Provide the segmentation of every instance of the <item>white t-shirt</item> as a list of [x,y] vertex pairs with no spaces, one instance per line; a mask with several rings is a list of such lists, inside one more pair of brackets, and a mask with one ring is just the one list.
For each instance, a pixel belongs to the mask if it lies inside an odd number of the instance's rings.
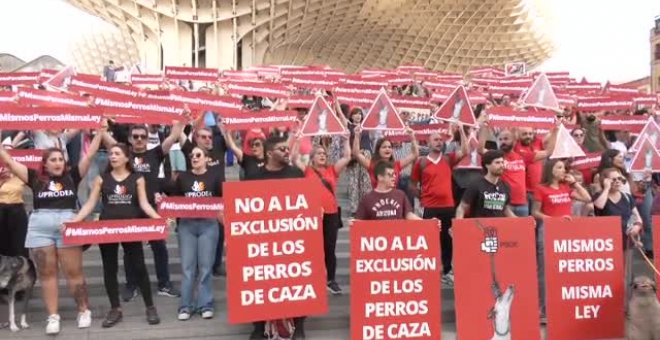
[[62,150],[65,160],[68,161],[68,153],[66,147],[68,143],[68,139],[64,133],[57,135],[51,135],[39,130],[33,132],[32,139],[36,149],[58,148]]

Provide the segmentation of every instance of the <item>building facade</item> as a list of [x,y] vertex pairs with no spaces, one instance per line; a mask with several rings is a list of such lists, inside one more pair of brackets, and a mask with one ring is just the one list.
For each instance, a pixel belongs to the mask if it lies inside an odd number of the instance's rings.
[[660,14],[655,19],[655,26],[651,30],[650,34],[651,54],[651,80],[650,78],[652,92],[660,92]]
[[141,63],[148,72],[158,71],[165,65],[238,69],[257,64],[322,64],[343,69],[350,72],[370,67],[390,68],[403,64],[422,65],[429,69],[464,72],[474,66],[501,66],[509,62],[526,62],[529,67],[534,67],[549,57],[555,47],[546,31],[547,17],[542,0],[255,0],[247,1],[225,0],[67,0],[72,4],[115,25],[132,37],[139,50]]

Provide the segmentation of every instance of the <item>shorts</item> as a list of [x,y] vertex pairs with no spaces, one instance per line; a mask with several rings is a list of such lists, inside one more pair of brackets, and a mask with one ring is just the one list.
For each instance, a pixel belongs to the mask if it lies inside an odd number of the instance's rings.
[[62,224],[73,219],[76,216],[76,212],[72,210],[46,209],[40,209],[32,212],[29,217],[27,234],[25,244],[25,248],[37,248],[55,245],[56,248],[61,248],[72,247],[63,244],[61,228]]
[[186,160],[182,150],[170,150],[169,155],[171,167],[171,171],[176,172],[185,172],[186,170]]

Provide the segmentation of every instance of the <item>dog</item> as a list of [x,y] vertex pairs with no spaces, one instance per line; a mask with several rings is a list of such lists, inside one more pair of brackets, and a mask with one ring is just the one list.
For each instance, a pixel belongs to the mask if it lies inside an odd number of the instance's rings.
[[493,321],[494,334],[491,340],[511,340],[511,328],[510,311],[515,291],[513,285],[509,285],[503,294],[499,288],[494,289],[495,297],[495,303],[489,314],[489,318]]
[[[22,328],[30,328],[26,320],[27,319],[28,303],[31,297],[36,280],[36,272],[35,267],[32,261],[24,257],[20,256],[12,257],[0,255],[0,289],[5,289],[8,291],[9,319],[9,329],[14,332],[18,331]],[[23,310],[20,316],[20,328],[16,325],[15,308],[16,294],[19,292],[24,292],[23,299]]]
[[632,294],[629,301],[628,310],[628,317],[626,331],[626,339],[631,340],[660,340],[660,303],[657,298],[656,291],[656,283],[647,276],[636,276],[631,286]]

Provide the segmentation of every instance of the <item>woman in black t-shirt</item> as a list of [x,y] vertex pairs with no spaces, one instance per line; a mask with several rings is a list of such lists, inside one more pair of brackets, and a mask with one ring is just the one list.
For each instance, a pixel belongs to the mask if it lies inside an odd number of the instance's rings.
[[[109,149],[109,165],[105,173],[97,177],[87,201],[73,221],[81,221],[91,213],[101,197],[103,204],[100,220],[127,219],[134,219],[143,218],[145,214],[151,218],[161,218],[149,203],[145,188],[145,180],[141,175],[133,171],[132,164],[129,160],[129,148],[124,144],[118,144]],[[118,268],[118,251],[119,243],[99,244],[104,270],[104,284],[111,304],[111,308],[102,324],[104,328],[112,327],[123,319],[119,297],[119,288],[117,276]],[[153,302],[149,278],[144,260],[142,242],[121,242],[126,259],[135,265],[135,272],[138,283],[146,308],[147,322],[153,325],[161,322]]]
[[[265,164],[265,158],[264,147],[265,139],[261,137],[253,137],[247,141],[251,148],[252,154],[250,155],[244,153],[242,148],[236,144],[231,131],[226,131],[221,124],[220,128],[225,139],[227,145],[235,155],[242,169],[241,178],[242,179],[255,173]],[[250,134],[246,134],[247,139]]]
[[629,237],[638,238],[642,228],[642,220],[636,207],[633,196],[623,191],[622,188],[628,180],[618,168],[607,168],[599,173],[600,185],[604,190],[593,195],[595,211],[596,216],[621,216],[621,226],[622,238],[624,241],[624,248],[628,246]]
[[91,324],[91,313],[88,307],[87,287],[82,268],[82,247],[63,245],[61,225],[73,217],[78,206],[78,185],[89,169],[91,161],[99,147],[104,132],[99,132],[90,145],[87,154],[72,169],[67,169],[64,153],[59,148],[50,148],[43,152],[41,170],[37,171],[28,168],[24,165],[13,160],[10,154],[0,145],[0,162],[5,164],[15,176],[28,185],[33,190],[33,210],[29,218],[25,247],[30,249],[32,259],[35,263],[44,301],[48,315],[46,334],[58,334],[60,329],[60,317],[58,313],[58,264],[62,268],[69,288],[78,306],[78,328],[88,328]]
[[[220,231],[217,223],[222,220],[219,214],[217,219],[201,218],[181,218],[178,222],[177,233],[181,258],[183,277],[181,285],[181,298],[178,313],[178,319],[182,321],[189,320],[193,312],[200,312],[204,319],[212,319],[214,312],[214,301],[213,294],[212,273],[216,251],[216,247],[220,246],[218,242]],[[220,172],[208,170],[207,165],[209,156],[207,151],[199,147],[194,147],[189,157],[191,161],[192,168],[177,177],[173,191],[175,195],[191,198],[208,197],[221,197],[223,179]],[[196,301],[192,298],[197,290]]]

